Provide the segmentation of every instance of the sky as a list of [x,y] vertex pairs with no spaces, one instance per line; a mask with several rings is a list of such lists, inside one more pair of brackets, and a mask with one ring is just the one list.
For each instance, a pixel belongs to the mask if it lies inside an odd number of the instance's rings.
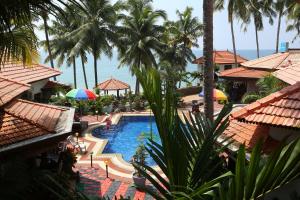
[[[193,15],[199,19],[202,23],[202,8],[203,0],[153,0],[153,7],[156,9],[161,9],[165,10],[170,20],[177,20],[176,10],[182,11],[188,6],[193,8]],[[214,17],[214,49],[221,50],[232,49],[232,45],[230,29],[230,25],[227,19],[227,12],[228,11],[224,10],[219,12],[215,12]],[[248,49],[256,49],[255,34],[254,29],[254,25],[252,22],[247,28],[247,32],[241,31],[241,25],[236,19],[234,22],[234,26],[236,41],[236,48],[241,50]],[[259,39],[260,49],[275,49],[276,42],[277,20],[276,18],[273,26],[269,25],[268,21],[266,18],[264,24],[265,25],[264,30],[259,32]],[[293,38],[297,34],[294,32],[285,32],[287,24],[286,19],[282,19],[280,38],[280,42],[289,42],[291,48],[300,48],[300,38],[292,43]],[[45,38],[43,32],[38,31],[38,36],[41,40]],[[202,40],[204,38],[199,38],[198,42],[200,46],[199,49],[203,49]]]

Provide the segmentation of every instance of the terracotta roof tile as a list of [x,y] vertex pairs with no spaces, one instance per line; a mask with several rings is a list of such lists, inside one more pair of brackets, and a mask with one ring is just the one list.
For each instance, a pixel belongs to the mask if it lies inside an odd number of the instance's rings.
[[286,67],[296,63],[299,63],[300,61],[300,50],[295,49],[291,49],[287,52],[282,53],[278,53],[252,60],[242,63],[242,66],[250,68],[264,69],[273,70],[278,69],[282,67]]
[[231,116],[236,119],[240,121],[246,122],[267,124],[281,126],[285,126],[289,127],[300,128],[300,82],[287,87],[279,91],[248,105],[237,111],[232,113]]
[[0,77],[0,106],[2,106],[10,101],[17,96],[21,94],[25,91],[31,88],[30,87],[30,86],[26,84],[18,82],[15,81],[10,79],[4,78],[1,75]]
[[27,120],[31,123],[36,124],[50,132],[53,132],[60,116],[60,115],[67,110],[59,107],[46,104],[42,104],[18,99],[19,100],[15,100],[6,106],[5,106],[4,110],[8,113],[19,118]]
[[131,87],[128,84],[116,79],[112,78],[110,79],[105,81],[97,85],[97,89],[98,88],[102,90],[119,90],[128,89]]
[[236,68],[225,70],[221,72],[220,73],[219,77],[224,78],[243,78],[254,79],[258,79],[268,75],[271,72],[261,70],[251,69],[243,67],[238,67],[240,68]]
[[283,67],[278,70],[274,72],[273,71],[273,75],[279,79],[280,79],[285,82],[292,85],[299,81],[300,81],[300,62],[295,64],[294,64],[287,67]]
[[11,79],[19,82],[26,83],[30,83],[41,80],[56,76],[61,74],[61,72],[55,69],[53,69],[44,65],[40,64],[34,64],[30,66],[24,66],[23,63],[17,62],[8,62],[1,65],[0,71],[0,75],[3,77]]
[[43,135],[48,134],[50,133],[48,131],[44,129],[25,120],[16,117],[12,115],[7,113],[1,112],[0,115],[0,124],[1,122],[0,131],[0,147],[3,147],[9,145],[29,139]]
[[253,148],[256,143],[261,139],[264,141],[268,138],[269,131],[269,127],[255,124],[251,124],[240,122],[236,120],[230,120],[229,126],[227,128],[224,132],[224,135],[230,137],[235,141],[240,144],[245,144],[246,148],[249,149]]
[[[214,51],[213,54],[214,63],[217,64],[234,64],[235,62],[234,53],[231,52],[227,50],[228,51]],[[195,64],[202,64],[204,63],[204,59],[205,58],[201,57],[196,59],[192,62]],[[239,55],[237,55],[237,62],[240,63],[247,61],[248,60],[244,58]]]

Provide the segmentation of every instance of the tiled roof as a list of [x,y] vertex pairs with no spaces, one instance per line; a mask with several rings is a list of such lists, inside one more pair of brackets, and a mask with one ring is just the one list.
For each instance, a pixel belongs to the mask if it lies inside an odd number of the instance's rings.
[[1,111],[0,116],[1,125],[0,128],[0,147],[2,147],[13,144],[29,139],[43,135],[48,134],[48,132],[42,128],[25,120],[16,117],[7,113]]
[[8,78],[19,82],[26,83],[30,83],[45,79],[56,76],[61,74],[61,72],[55,69],[53,69],[44,65],[40,64],[35,64],[28,66],[24,66],[23,63],[18,62],[8,62],[1,65],[0,70],[0,75],[6,78]]
[[233,145],[238,146],[243,143],[247,149],[247,150],[251,150],[258,142],[258,141],[262,139],[263,145],[262,149],[264,153],[269,153],[273,151],[280,143],[280,142],[273,139],[269,136],[269,126],[267,126],[256,124],[251,124],[237,121],[233,119],[229,121],[229,125],[225,131],[224,131],[223,135],[229,137],[234,141]]
[[110,79],[105,81],[97,85],[97,89],[98,88],[102,90],[119,90],[128,89],[131,87],[128,84],[121,81],[117,80],[113,78]]
[[294,49],[295,50],[291,49],[287,52],[282,53],[278,53],[252,60],[242,63],[242,66],[253,68],[263,69],[274,70],[282,67],[286,67],[292,64],[299,63],[300,61],[300,50]]
[[8,113],[22,119],[28,120],[28,121],[40,126],[47,130],[47,131],[52,132],[54,131],[60,116],[61,116],[62,112],[66,111],[67,110],[59,107],[46,104],[42,104],[23,100],[17,99],[19,100],[15,100],[6,106],[5,106],[4,110]]
[[285,82],[292,85],[299,81],[300,81],[300,63],[296,64],[294,64],[284,68],[280,68],[280,69],[274,72],[273,71],[273,75],[279,79],[280,79]]
[[[234,53],[231,52],[227,50],[228,51],[214,51],[213,54],[213,59],[215,64],[234,64],[235,62]],[[204,59],[205,58],[201,57],[196,59],[192,62],[195,64],[202,64],[204,63]],[[244,58],[239,55],[237,55],[237,62],[240,63],[247,61],[248,60]]]
[[0,76],[0,106],[2,106],[10,101],[14,98],[30,88],[30,86],[26,84],[14,81],[14,80],[7,79]]
[[243,78],[254,79],[258,79],[268,75],[270,72],[265,71],[261,70],[251,69],[243,67],[240,67],[236,68],[225,70],[221,72],[220,71],[219,77],[226,78]]
[[277,126],[300,128],[300,82],[297,82],[296,84],[286,87],[283,89],[268,96],[248,105],[237,111],[232,113],[231,116],[236,119],[240,121],[253,123],[266,124]]
[[244,144],[248,148],[253,148],[256,143],[260,140],[261,138],[264,142],[268,136],[269,131],[269,127],[255,124],[251,124],[237,121],[238,120],[230,120],[229,126],[227,128],[224,132],[225,135],[232,138],[234,141],[240,144]]

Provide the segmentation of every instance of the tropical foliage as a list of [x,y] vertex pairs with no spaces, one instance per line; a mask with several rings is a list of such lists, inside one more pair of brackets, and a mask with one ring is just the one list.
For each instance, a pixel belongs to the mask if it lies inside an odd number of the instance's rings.
[[165,28],[162,40],[164,44],[164,50],[160,56],[160,69],[169,76],[174,77],[175,83],[179,82],[179,88],[180,88],[183,75],[186,73],[186,66],[188,62],[192,62],[196,57],[193,52],[191,48],[194,47],[199,47],[198,43],[198,39],[203,33],[202,29],[203,27],[199,21],[197,17],[193,17],[192,14],[193,8],[188,7],[181,13],[178,9],[176,12],[178,19],[177,21],[169,21],[165,22],[164,26]]
[[[40,10],[48,11],[49,14],[54,15],[58,13],[62,13],[61,6],[65,5],[65,1],[60,0],[56,1],[48,0],[27,0],[29,1],[15,0],[11,1],[7,0],[3,0],[0,4],[0,38],[1,36],[0,45],[0,63],[13,59],[16,60],[21,60],[26,63],[30,64],[34,61],[37,61],[37,47],[38,45],[36,36],[34,32],[34,26],[32,22],[34,16],[33,13]],[[72,0],[68,1],[79,6],[78,2],[76,0]]]
[[232,40],[233,50],[234,55],[235,59],[235,64],[237,68],[238,63],[237,62],[237,58],[236,47],[235,38],[234,29],[233,25],[234,19],[242,19],[242,20],[246,17],[247,9],[246,4],[247,6],[247,1],[243,0],[230,0],[227,2],[224,0],[216,0],[218,1],[214,1],[215,5],[215,10],[223,10],[225,6],[226,2],[227,3],[228,21],[230,23]]
[[258,80],[256,84],[258,88],[258,92],[251,92],[247,93],[243,96],[242,101],[244,103],[251,103],[257,100],[267,96],[275,92],[280,90],[286,86],[287,84],[272,75],[269,75],[265,77]]
[[82,2],[83,6],[83,10],[76,9],[71,12],[76,12],[78,15],[79,27],[71,32],[69,36],[76,42],[71,52],[71,56],[81,55],[82,53],[86,51],[92,54],[94,58],[94,73],[95,87],[98,83],[98,70],[97,61],[100,57],[102,53],[110,57],[112,56],[112,46],[113,42],[116,42],[116,34],[114,30],[114,25],[117,19],[116,10],[118,4],[113,5],[107,0],[87,0]]
[[241,145],[237,153],[237,157],[236,164],[233,170],[228,168],[225,161],[218,156],[231,144],[230,138],[220,137],[223,132],[229,123],[227,114],[230,110],[231,106],[227,105],[213,122],[201,115],[194,116],[178,113],[176,96],[173,86],[166,82],[164,91],[161,87],[162,83],[158,72],[153,69],[146,70],[136,70],[136,75],[140,80],[144,90],[145,96],[149,102],[154,114],[161,140],[161,145],[150,139],[147,144],[147,148],[148,153],[154,160],[160,168],[165,177],[157,172],[151,167],[141,163],[135,163],[135,168],[149,180],[155,187],[159,191],[160,195],[147,191],[157,199],[234,199],[241,200],[256,199],[267,195],[277,188],[282,186],[299,177],[300,164],[299,160],[300,156],[300,140],[296,140],[287,145],[283,143],[270,155],[266,157],[262,154],[262,142],[259,142],[252,150],[250,157],[246,154],[245,146]]
[[[136,68],[140,69],[141,68],[153,66],[157,68],[157,64],[154,53],[161,52],[163,44],[160,40],[164,29],[161,25],[158,25],[157,21],[160,19],[166,19],[166,15],[165,11],[161,10],[153,10],[150,0],[129,0],[125,3],[124,7],[128,14],[120,14],[119,19],[120,17],[121,26],[118,27],[119,38],[118,41],[118,47],[120,63],[120,66],[125,65],[129,65],[131,72]],[[139,82],[137,78],[136,82],[135,91],[138,95],[139,91]]]

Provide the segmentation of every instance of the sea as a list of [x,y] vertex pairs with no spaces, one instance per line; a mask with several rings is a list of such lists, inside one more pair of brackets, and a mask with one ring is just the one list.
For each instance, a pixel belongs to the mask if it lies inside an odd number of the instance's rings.
[[[114,78],[120,80],[129,84],[134,91],[135,85],[135,78],[129,70],[128,66],[119,66],[118,54],[115,50],[112,57],[110,58],[105,55],[101,55],[100,60],[99,58],[97,62],[98,68],[98,79],[99,83],[104,81],[113,77]],[[55,67],[62,71],[62,75],[58,76],[57,79],[60,82],[66,84],[73,85],[73,66],[68,66],[65,62],[62,66],[57,66],[55,62]],[[94,78],[93,59],[92,55],[87,55],[87,62],[85,66],[86,67],[87,79],[89,89],[93,89],[94,85]],[[82,68],[81,64],[81,60],[78,58],[76,61],[77,86],[77,88],[85,88]],[[243,57],[247,58],[249,60],[256,58],[256,50],[237,50],[237,53]],[[197,70],[197,64],[188,63],[186,70],[192,72]],[[50,66],[50,63],[45,63],[44,61],[47,55],[47,53],[43,51],[40,51],[40,62]],[[272,54],[276,51],[272,50],[260,50],[260,56],[264,56]],[[203,52],[200,50],[194,50],[194,54],[195,54],[197,58],[203,55]],[[196,84],[196,82],[193,83]]]

